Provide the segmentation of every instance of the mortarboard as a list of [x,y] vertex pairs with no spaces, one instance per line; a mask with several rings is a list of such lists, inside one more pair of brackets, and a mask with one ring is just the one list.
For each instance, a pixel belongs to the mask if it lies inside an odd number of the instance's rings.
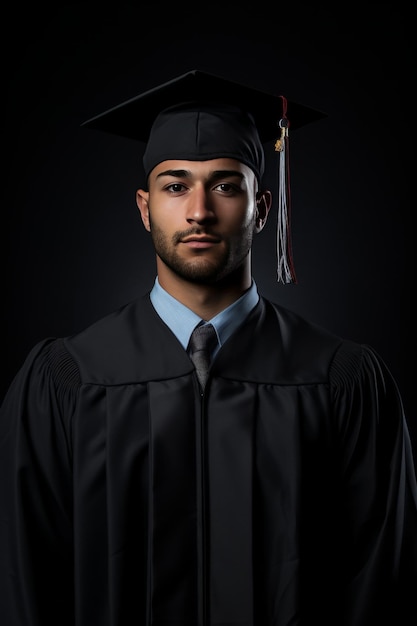
[[324,113],[294,102],[288,102],[284,96],[271,94],[200,70],[192,70],[153,88],[102,113],[84,122],[83,126],[138,140],[146,144],[143,160],[146,177],[159,162],[172,159],[191,160],[206,160],[223,157],[230,157],[241,161],[251,167],[260,182],[264,171],[264,144],[275,140],[275,151],[279,152],[279,186],[277,242],[278,268],[278,282],[296,282],[292,259],[290,225],[290,201],[288,155],[288,132],[323,118]]

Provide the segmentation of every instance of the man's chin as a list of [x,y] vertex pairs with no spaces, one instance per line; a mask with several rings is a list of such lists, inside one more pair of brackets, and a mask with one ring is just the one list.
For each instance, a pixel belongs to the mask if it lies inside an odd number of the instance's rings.
[[217,283],[223,276],[223,274],[219,274],[219,272],[207,271],[195,270],[197,271],[187,271],[180,274],[183,278],[191,283],[198,284],[202,284],[207,285]]
[[192,258],[185,259],[178,256],[174,256],[170,258],[168,256],[164,258],[159,254],[160,259],[169,269],[173,273],[182,279],[194,284],[201,284],[208,285],[217,283],[230,273],[224,257],[221,258],[207,255],[196,256]]
[[211,263],[206,262],[202,263],[187,264],[176,268],[171,268],[173,271],[189,282],[196,284],[212,284],[216,283],[224,277],[226,273],[224,266],[216,266]]

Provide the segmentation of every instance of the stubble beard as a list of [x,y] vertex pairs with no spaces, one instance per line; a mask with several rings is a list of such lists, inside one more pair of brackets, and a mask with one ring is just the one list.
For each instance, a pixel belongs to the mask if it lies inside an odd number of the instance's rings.
[[195,255],[192,259],[184,259],[178,252],[178,246],[184,245],[180,242],[184,237],[206,231],[197,227],[185,231],[179,231],[169,240],[161,228],[151,221],[151,234],[156,254],[171,271],[185,280],[193,283],[208,284],[213,284],[227,277],[241,266],[248,255],[251,248],[253,237],[253,228],[246,226],[241,228],[241,232],[235,235],[232,240],[223,241],[226,245],[222,246],[220,254],[209,259],[203,253]]

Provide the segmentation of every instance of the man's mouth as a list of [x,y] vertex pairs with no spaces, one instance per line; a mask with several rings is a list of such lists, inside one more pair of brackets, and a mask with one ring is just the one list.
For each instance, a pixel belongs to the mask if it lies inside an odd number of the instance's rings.
[[194,235],[189,235],[181,239],[181,243],[193,248],[207,248],[217,243],[219,243],[220,239],[216,237],[204,234],[205,235],[200,235],[192,234]]

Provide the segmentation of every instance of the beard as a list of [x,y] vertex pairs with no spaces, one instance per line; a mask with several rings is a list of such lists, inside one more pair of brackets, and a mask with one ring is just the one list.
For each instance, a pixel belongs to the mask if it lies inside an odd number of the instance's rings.
[[179,252],[180,243],[182,239],[193,234],[212,234],[218,237],[217,233],[212,233],[206,228],[197,226],[184,231],[178,231],[169,239],[164,231],[150,219],[151,234],[156,254],[173,273],[190,282],[202,284],[213,284],[227,277],[240,268],[250,251],[253,239],[253,223],[244,225],[240,230],[227,240],[222,238],[220,243],[216,245],[216,255],[196,251],[192,258],[184,258]]

